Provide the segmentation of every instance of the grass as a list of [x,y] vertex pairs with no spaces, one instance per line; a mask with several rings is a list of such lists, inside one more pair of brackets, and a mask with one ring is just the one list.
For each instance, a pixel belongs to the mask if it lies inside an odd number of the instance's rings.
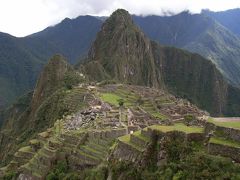
[[131,146],[141,152],[144,150],[144,149],[131,142],[130,141],[130,134],[127,135],[123,136],[122,136],[118,138],[119,140],[120,141],[125,143]]
[[146,142],[149,142],[150,140],[150,138],[145,136],[141,134],[141,131],[137,131],[133,133],[133,135],[141,139]]
[[102,93],[100,96],[101,99],[106,102],[110,104],[115,106],[119,106],[119,99],[121,99],[123,98],[115,94],[111,93]]
[[40,143],[41,142],[37,139],[33,139],[29,141],[31,143],[29,144],[36,145]]
[[23,148],[19,149],[19,152],[33,152],[32,148],[29,146],[25,146],[27,147],[21,147]]
[[39,133],[39,137],[40,136],[44,138],[48,138],[49,137],[49,133],[47,132],[41,132],[43,133]]
[[161,131],[167,133],[165,132],[176,131],[180,131],[184,132],[188,134],[193,133],[203,133],[203,128],[195,126],[187,126],[181,123],[177,123],[172,126],[168,126],[154,125],[149,127],[149,128]]
[[240,121],[234,121],[220,122],[215,121],[214,118],[209,118],[207,121],[216,125],[219,126],[225,127],[232,128],[240,129]]
[[168,117],[158,112],[155,112],[151,113],[151,115],[158,119],[163,120],[169,119],[167,118]]
[[211,137],[210,142],[209,140],[210,143],[219,144],[232,147],[240,148],[240,143],[232,140],[228,140],[223,138],[215,137]]

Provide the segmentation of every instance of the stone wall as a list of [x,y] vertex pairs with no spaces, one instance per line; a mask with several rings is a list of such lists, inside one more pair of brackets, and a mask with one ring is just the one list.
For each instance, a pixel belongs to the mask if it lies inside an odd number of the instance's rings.
[[230,157],[237,162],[240,162],[240,148],[233,147],[217,144],[213,143],[209,143],[208,146],[208,153],[215,155],[219,155],[227,157]]
[[202,133],[189,133],[191,134],[186,134],[186,140],[191,142],[192,141],[196,141],[197,142],[206,140],[205,139],[205,135]]
[[204,130],[205,135],[207,135],[215,130],[216,127],[215,124],[208,122],[206,122]]
[[225,138],[234,140],[240,142],[240,130],[231,128],[223,127],[216,126],[216,129],[215,134],[219,135],[220,136],[225,137]]
[[118,159],[120,161],[124,160],[127,161],[136,162],[140,160],[141,158],[141,152],[134,148],[130,145],[122,142],[120,141],[118,141],[118,145],[117,146],[113,152],[113,155],[114,159]]
[[127,129],[123,128],[125,129],[115,129],[107,131],[96,131],[88,132],[88,135],[90,139],[93,138],[103,138],[114,139],[116,138],[127,134]]

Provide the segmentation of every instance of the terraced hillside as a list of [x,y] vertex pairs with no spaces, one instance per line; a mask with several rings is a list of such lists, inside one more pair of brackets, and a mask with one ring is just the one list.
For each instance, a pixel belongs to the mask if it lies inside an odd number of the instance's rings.
[[[202,156],[203,159],[209,158],[218,163],[228,162],[227,158],[217,159],[216,155],[220,154],[224,157],[229,157],[239,163],[238,155],[239,143],[236,134],[228,134],[229,138],[223,138],[229,130],[225,131],[227,122],[220,125],[212,119],[206,121],[197,116],[198,122],[196,124],[195,119],[191,119],[195,125],[191,126],[185,124],[191,124],[187,118],[180,119],[176,124],[168,115],[168,120],[158,119],[139,107],[138,102],[141,97],[144,102],[154,102],[143,98],[145,94],[149,94],[150,90],[154,94],[161,94],[160,98],[153,98],[149,96],[151,100],[156,99],[158,103],[162,98],[165,105],[166,99],[174,101],[174,97],[159,90],[126,85],[114,84],[115,85],[88,86],[84,87],[92,93],[86,97],[90,105],[90,108],[86,108],[70,115],[64,116],[60,119],[56,120],[53,126],[40,133],[27,144],[16,151],[10,163],[6,166],[0,169],[0,177],[12,177],[42,179],[61,176],[53,169],[57,168],[59,163],[67,162],[67,169],[62,176],[70,176],[74,172],[75,176],[87,178],[93,173],[100,171],[105,168],[107,175],[100,178],[101,179],[114,178],[117,174],[119,165],[124,169],[122,173],[124,177],[125,166],[131,169],[136,169],[137,174],[141,168],[152,167],[157,167],[151,170],[159,170],[158,168],[164,166],[175,158],[185,162],[187,157],[195,157]],[[129,120],[127,109],[134,109],[141,115],[136,117],[134,113],[130,113],[133,120]],[[141,121],[142,116],[149,117],[149,120]],[[175,100],[176,106],[184,100]],[[189,102],[187,106],[180,106],[185,110],[189,106]],[[239,166],[231,162],[231,166]],[[120,105],[123,100],[123,108]],[[173,147],[177,148],[173,152]]]
[[[118,138],[118,143],[113,152],[109,161],[110,165],[113,169],[112,177],[116,179],[120,174],[122,178],[144,179],[153,178],[157,176],[164,179],[171,178],[181,178],[185,179],[194,178],[212,178],[214,179],[219,177],[232,178],[238,178],[240,174],[238,171],[239,167],[239,153],[240,145],[238,141],[229,135],[226,138],[221,131],[228,132],[230,131],[223,126],[220,126],[215,129],[211,129],[214,135],[210,137],[208,132],[210,126],[207,121],[205,125],[190,126],[180,123],[173,124],[168,126],[164,125],[155,125],[147,127],[139,131]],[[225,171],[221,173],[218,169],[224,167]],[[239,136],[239,128],[237,133]],[[188,171],[190,167],[191,172]]]
[[[44,178],[54,166],[57,161],[61,161],[67,159],[68,165],[71,169],[78,170],[97,166],[106,160],[109,153],[109,149],[115,138],[154,124],[165,124],[173,122],[175,120],[170,110],[168,114],[167,108],[172,109],[175,107],[176,114],[179,107],[185,110],[180,112],[178,120],[183,120],[185,116],[195,110],[195,115],[200,117],[204,116],[204,112],[198,109],[185,100],[178,99],[171,95],[161,90],[137,86],[117,84],[109,85],[98,85],[94,86],[86,84],[82,84],[67,91],[67,95],[61,102],[74,111],[69,111],[68,115],[64,115],[58,119],[53,120],[55,123],[44,131],[34,136],[29,136],[34,139],[28,139],[29,143],[25,143],[19,144],[20,148],[15,151],[12,149],[13,155],[8,158],[12,160],[4,167],[0,170],[6,175],[15,171],[19,176],[24,177]],[[137,143],[146,143],[151,139],[141,136]],[[138,139],[139,132],[128,137],[133,141]],[[166,107],[166,103],[172,105]],[[50,112],[49,108],[44,112]],[[44,109],[45,104],[40,107]]]

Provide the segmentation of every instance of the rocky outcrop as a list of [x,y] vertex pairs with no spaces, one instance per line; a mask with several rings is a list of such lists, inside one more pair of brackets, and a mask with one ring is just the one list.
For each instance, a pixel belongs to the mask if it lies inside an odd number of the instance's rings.
[[155,43],[152,43],[153,51],[155,56],[156,66],[161,73],[164,80],[164,82],[170,91],[182,97],[189,99],[192,103],[197,104],[200,108],[205,109],[212,114],[217,115],[225,113],[228,94],[228,84],[217,69],[214,64],[197,54],[192,54],[188,52],[175,48],[169,47],[162,47]]

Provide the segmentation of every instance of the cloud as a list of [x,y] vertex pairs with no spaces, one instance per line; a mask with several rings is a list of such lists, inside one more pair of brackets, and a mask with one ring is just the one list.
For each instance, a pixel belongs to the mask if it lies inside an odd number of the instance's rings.
[[89,15],[108,16],[115,10],[119,8],[123,8],[127,10],[132,14],[141,15],[162,15],[170,12],[175,14],[184,10],[188,10],[193,13],[199,13],[203,9],[210,9],[214,11],[218,11],[240,7],[240,0],[168,0],[20,0],[22,1],[14,0],[0,0],[0,31],[6,32],[18,36],[24,36],[41,30],[49,26],[57,23],[66,17],[73,18],[82,15],[91,14]]

